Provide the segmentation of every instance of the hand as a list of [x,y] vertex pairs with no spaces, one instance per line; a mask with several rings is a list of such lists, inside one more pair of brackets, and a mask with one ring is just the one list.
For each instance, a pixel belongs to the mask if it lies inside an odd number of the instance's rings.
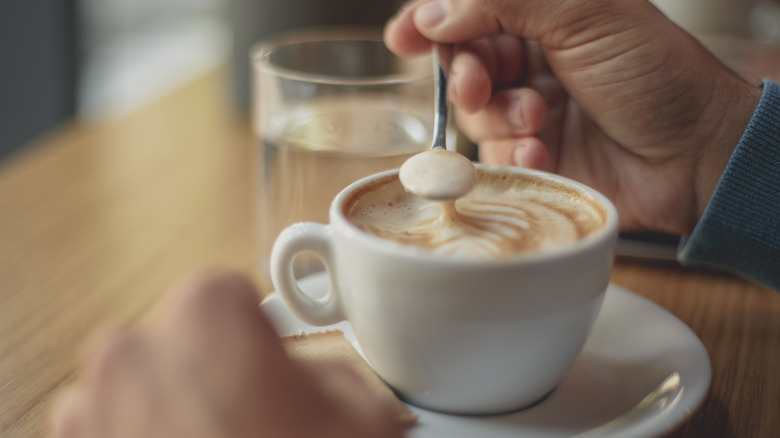
[[586,183],[612,198],[621,215],[621,228],[654,230],[683,234],[690,232],[702,213],[727,162],[760,97],[760,90],[737,77],[689,35],[666,19],[650,2],[639,0],[460,0],[420,0],[412,2],[387,24],[384,38],[389,48],[403,57],[429,50],[431,42],[456,44],[449,80],[449,95],[456,108],[460,130],[479,144],[481,161],[547,169]]
[[235,274],[212,274],[192,279],[181,286],[147,325],[117,333],[102,342],[91,356],[76,385],[63,396],[54,415],[53,438],[134,438],[305,437],[370,437],[395,438],[404,435],[395,408],[373,396],[364,382],[351,368],[335,363],[306,363],[290,360],[275,331],[258,308],[258,295],[249,282]]

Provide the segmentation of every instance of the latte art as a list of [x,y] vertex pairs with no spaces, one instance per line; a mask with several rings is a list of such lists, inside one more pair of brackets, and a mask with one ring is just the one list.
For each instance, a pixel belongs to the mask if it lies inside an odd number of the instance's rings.
[[395,176],[381,181],[357,194],[346,205],[346,214],[350,221],[365,231],[387,239],[427,249],[436,254],[466,258],[491,259],[503,258],[526,252],[543,251],[574,243],[604,226],[606,213],[597,201],[560,183],[529,175],[518,175],[507,172],[479,170],[476,186],[470,193],[454,202],[439,202],[426,200],[405,191]]

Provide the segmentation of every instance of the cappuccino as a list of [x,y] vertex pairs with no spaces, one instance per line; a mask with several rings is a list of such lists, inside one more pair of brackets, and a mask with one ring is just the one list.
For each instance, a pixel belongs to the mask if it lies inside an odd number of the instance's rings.
[[525,253],[543,251],[573,244],[603,227],[607,214],[602,204],[588,194],[561,183],[532,174],[519,174],[497,168],[482,168],[477,170],[477,180],[474,189],[466,195],[454,202],[440,202],[427,200],[405,191],[397,176],[392,175],[379,179],[357,191],[343,204],[344,214],[350,222],[367,232],[383,238],[425,249],[439,255],[475,259],[499,259]]

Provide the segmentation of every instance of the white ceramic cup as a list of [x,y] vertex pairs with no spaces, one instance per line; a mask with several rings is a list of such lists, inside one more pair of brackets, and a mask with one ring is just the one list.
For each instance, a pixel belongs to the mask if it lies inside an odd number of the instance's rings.
[[[372,367],[404,400],[427,409],[460,414],[494,414],[520,409],[540,400],[555,387],[579,354],[598,315],[609,280],[618,228],[618,216],[611,202],[591,188],[553,174],[519,169],[508,169],[516,174],[529,173],[564,183],[597,200],[604,208],[606,220],[602,229],[567,247],[506,259],[483,261],[448,258],[369,234],[348,221],[344,213],[344,204],[350,195],[375,180],[398,172],[388,171],[364,178],[343,189],[333,200],[329,212],[330,224],[298,223],[286,228],[277,239],[271,255],[271,274],[276,291],[299,318],[312,325],[329,325],[345,319],[351,322],[360,345]],[[329,278],[329,290],[323,298],[315,300],[300,290],[292,271],[293,258],[302,251],[313,251],[325,262]]]

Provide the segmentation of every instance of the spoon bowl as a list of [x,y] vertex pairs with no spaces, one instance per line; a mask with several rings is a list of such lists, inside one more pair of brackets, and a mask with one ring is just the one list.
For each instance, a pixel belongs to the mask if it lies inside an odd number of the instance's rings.
[[441,201],[452,201],[463,196],[473,189],[476,179],[476,171],[471,161],[461,154],[446,149],[446,137],[448,113],[447,80],[444,65],[448,65],[451,54],[451,47],[442,45],[435,45],[433,49],[433,58],[435,78],[435,106],[434,131],[431,149],[416,155],[407,160],[400,168],[399,179],[406,190],[426,199]]

